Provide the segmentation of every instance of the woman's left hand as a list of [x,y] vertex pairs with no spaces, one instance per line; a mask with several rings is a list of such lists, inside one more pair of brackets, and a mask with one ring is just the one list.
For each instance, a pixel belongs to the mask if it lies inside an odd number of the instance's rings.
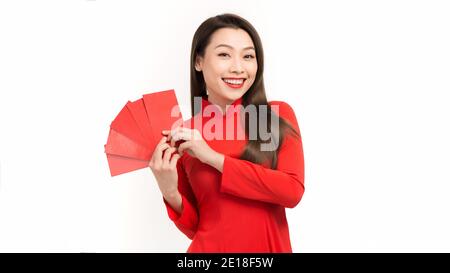
[[221,155],[215,151],[206,143],[201,134],[197,129],[193,129],[182,127],[177,127],[171,131],[167,130],[162,131],[163,134],[168,136],[168,141],[171,141],[171,147],[175,146],[175,142],[182,140],[183,142],[178,147],[178,152],[181,157],[186,150],[191,156],[198,158],[201,162],[212,165],[217,163],[221,159]]

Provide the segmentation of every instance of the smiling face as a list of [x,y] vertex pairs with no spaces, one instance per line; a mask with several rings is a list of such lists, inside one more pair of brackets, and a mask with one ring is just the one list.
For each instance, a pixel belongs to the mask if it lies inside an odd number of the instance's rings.
[[221,28],[214,32],[211,37],[210,42],[206,48],[203,57],[198,56],[196,61],[195,68],[198,71],[202,71],[208,93],[208,100],[213,103],[223,107],[242,97],[247,92],[254,82],[258,66],[253,42],[248,33],[241,29],[225,28]]

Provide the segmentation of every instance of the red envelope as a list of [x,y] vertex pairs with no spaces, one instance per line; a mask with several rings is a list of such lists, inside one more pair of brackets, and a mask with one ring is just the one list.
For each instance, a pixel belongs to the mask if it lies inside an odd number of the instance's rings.
[[111,176],[114,176],[140,169],[145,168],[148,166],[148,162],[119,156],[114,155],[106,154],[108,163],[109,165]]
[[110,126],[113,129],[118,132],[139,143],[144,146],[147,144],[145,139],[141,131],[130,112],[125,105],[113,121]]
[[147,161],[149,161],[151,157],[152,153],[149,148],[137,143],[125,136],[117,132],[113,129],[110,129],[110,131],[107,143],[105,146],[105,152],[109,154],[115,155]]
[[157,146],[153,137],[153,133],[151,125],[149,121],[143,100],[144,99],[139,99],[139,100],[132,102],[128,102],[126,105],[127,107],[134,119],[146,141],[148,145],[147,147]]
[[162,130],[170,130],[178,126],[182,126],[183,121],[174,90],[169,90],[146,94],[140,99],[133,102],[128,101],[111,123],[107,142],[104,146],[110,170],[111,176],[117,175],[147,167],[156,146],[162,137]]
[[[183,124],[183,121],[174,90],[166,90],[168,91],[163,91],[144,95],[143,98],[149,121],[152,126],[153,136],[155,140],[154,146],[158,143],[163,136],[162,134],[162,130],[170,130],[174,128]],[[151,147],[153,151],[154,147]]]

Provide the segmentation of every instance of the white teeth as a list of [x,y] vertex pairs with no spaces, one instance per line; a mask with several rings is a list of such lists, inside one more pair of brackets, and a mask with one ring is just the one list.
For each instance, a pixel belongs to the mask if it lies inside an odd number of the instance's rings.
[[223,79],[225,82],[232,84],[239,85],[243,83],[244,79],[237,80]]

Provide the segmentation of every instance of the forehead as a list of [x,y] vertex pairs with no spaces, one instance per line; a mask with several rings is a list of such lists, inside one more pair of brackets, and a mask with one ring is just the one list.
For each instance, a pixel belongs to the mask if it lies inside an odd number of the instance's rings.
[[[249,34],[245,31],[241,29],[226,28],[222,28],[217,30],[212,34],[211,39],[209,46],[210,48],[215,49],[215,47],[221,44],[231,45],[235,50],[240,50],[250,46],[254,46],[253,42]],[[220,47],[221,49],[226,48],[224,47]]]

